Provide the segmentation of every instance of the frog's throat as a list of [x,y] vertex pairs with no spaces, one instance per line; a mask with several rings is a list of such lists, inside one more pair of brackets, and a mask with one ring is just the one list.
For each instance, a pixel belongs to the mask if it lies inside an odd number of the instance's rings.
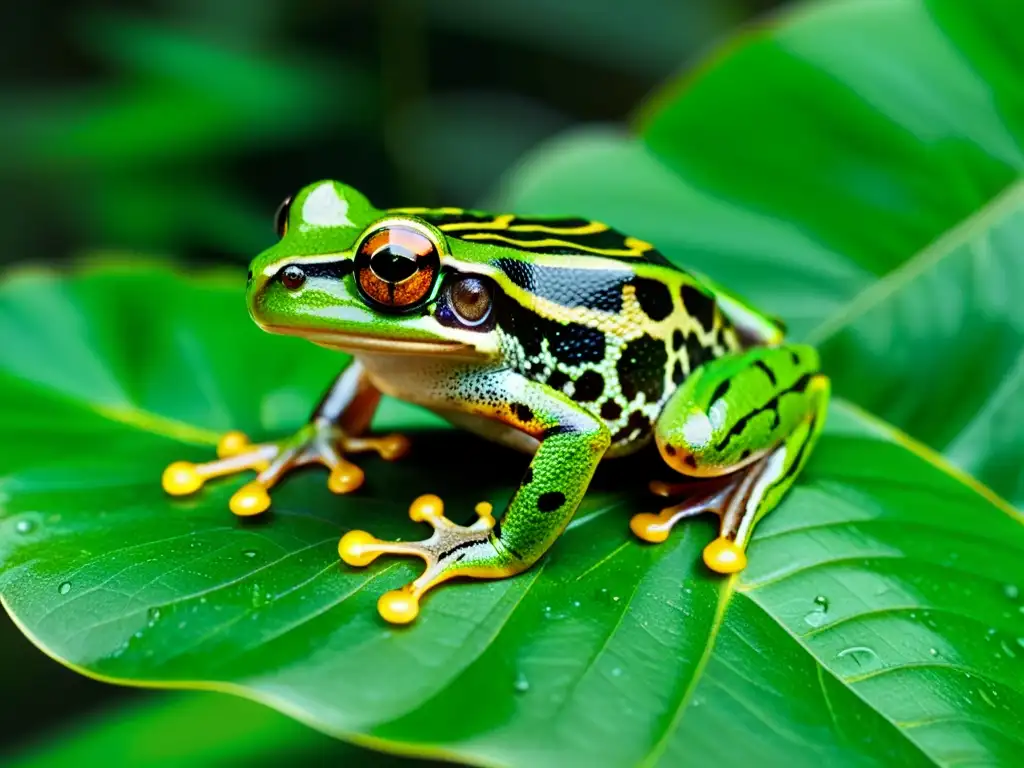
[[300,336],[320,346],[349,353],[368,352],[401,355],[441,355],[460,358],[475,359],[482,357],[482,353],[471,345],[459,342],[408,339],[378,338],[370,336],[333,331],[321,331],[290,327],[260,324],[263,330],[276,334]]

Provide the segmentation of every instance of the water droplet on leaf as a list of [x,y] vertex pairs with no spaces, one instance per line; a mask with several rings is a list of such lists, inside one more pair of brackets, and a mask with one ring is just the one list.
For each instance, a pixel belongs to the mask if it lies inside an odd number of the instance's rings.
[[866,646],[853,646],[840,651],[836,656],[836,660],[846,660],[855,663],[857,667],[866,667],[878,660],[878,656],[874,650]]
[[248,549],[243,551],[243,555],[248,558],[255,558],[257,554],[256,550]]
[[524,693],[529,690],[530,685],[528,681],[521,672],[517,677],[514,683],[514,690],[519,693]]
[[1012,584],[1008,584],[1004,586],[1004,593],[1008,598],[1013,599],[1017,599],[1019,596],[1019,589],[1016,585]]
[[27,534],[32,532],[35,527],[35,523],[30,520],[24,519],[18,521],[15,526],[16,532],[20,534]]
[[59,594],[66,595],[70,592],[72,588],[72,584],[69,582],[64,582],[59,585],[58,590]]
[[813,600],[814,608],[804,616],[805,623],[812,627],[817,628],[824,624],[827,619],[827,614],[829,607],[829,600],[823,595],[818,595]]

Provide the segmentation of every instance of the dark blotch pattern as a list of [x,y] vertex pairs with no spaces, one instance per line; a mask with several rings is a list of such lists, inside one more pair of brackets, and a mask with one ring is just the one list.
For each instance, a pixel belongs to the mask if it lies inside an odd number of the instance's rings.
[[615,443],[630,439],[642,439],[651,432],[651,422],[640,410],[631,412],[626,424],[617,432],[612,437],[612,442]]
[[780,398],[789,393],[800,393],[804,391],[812,378],[810,374],[804,374],[790,387],[779,392],[763,406],[747,413],[738,419],[732,426],[729,431],[716,446],[716,450],[723,451],[733,437],[742,433],[750,420],[767,411],[771,411],[773,415],[773,429],[779,425],[780,418],[778,408]]
[[548,513],[553,512],[563,506],[566,500],[564,493],[556,491],[549,491],[540,495],[537,502],[538,509],[542,512]]
[[604,381],[601,375],[595,371],[586,371],[576,379],[573,399],[578,402],[592,402],[598,399],[604,391]]
[[542,340],[547,339],[550,352],[560,362],[571,365],[601,361],[605,354],[605,335],[599,330],[575,323],[563,324],[548,319],[526,309],[502,294],[496,298],[497,321],[502,329],[519,340],[527,357],[536,357],[542,352]]
[[682,348],[685,342],[684,336],[680,329],[676,329],[673,333],[672,338],[673,349],[677,351]]
[[710,332],[714,324],[714,316],[715,304],[713,299],[690,284],[684,284],[681,290],[681,295],[686,311],[699,322],[705,332]]
[[774,372],[771,369],[763,360],[755,360],[754,366],[761,369],[768,379],[771,385],[775,386],[777,382]]
[[713,350],[706,348],[701,344],[699,339],[694,333],[687,336],[685,344],[689,368],[689,373],[691,373],[714,357]]
[[643,311],[654,321],[662,321],[672,313],[673,305],[670,291],[662,282],[642,277],[635,277],[632,282],[635,289],[635,295]]
[[645,335],[630,342],[625,346],[617,363],[617,370],[622,392],[626,399],[632,401],[640,392],[644,392],[649,403],[659,400],[664,393],[664,375],[668,360],[668,354],[664,344],[660,341],[649,336]]
[[685,380],[686,375],[681,363],[678,359],[674,364],[672,378],[673,383],[678,386],[680,384]]
[[615,421],[621,416],[622,408],[615,400],[609,400],[602,404],[600,411],[600,414],[602,418],[608,421]]
[[533,421],[534,415],[530,407],[521,403],[512,403],[511,408],[517,420],[524,423]]
[[571,379],[562,371],[556,369],[552,371],[547,380],[549,386],[560,391],[563,391],[565,386]]
[[730,380],[727,379],[723,381],[718,385],[713,393],[709,402],[709,405],[724,397],[727,393],[730,387]]

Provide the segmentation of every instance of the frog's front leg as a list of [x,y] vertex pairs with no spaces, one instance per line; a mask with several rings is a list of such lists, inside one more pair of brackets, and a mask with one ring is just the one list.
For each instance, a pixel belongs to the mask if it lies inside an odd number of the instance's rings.
[[399,458],[408,449],[408,441],[402,435],[388,435],[374,438],[361,436],[368,427],[381,395],[370,382],[359,362],[354,360],[338,377],[315,410],[309,422],[293,435],[276,442],[251,444],[245,435],[236,431],[225,433],[217,447],[218,460],[204,463],[174,462],[165,469],[162,480],[165,491],[172,495],[185,495],[197,491],[209,480],[247,470],[257,470],[257,477],[234,493],[228,505],[232,512],[240,516],[256,515],[270,507],[269,490],[292,468],[313,463],[322,464],[330,470],[328,487],[336,493],[347,493],[361,486],[364,478],[362,470],[344,458],[345,454],[374,450],[387,460]]
[[499,523],[494,520],[489,503],[477,504],[478,521],[469,526],[460,526],[445,518],[441,501],[435,496],[419,497],[409,509],[412,520],[428,522],[435,530],[429,539],[410,543],[380,541],[364,531],[349,531],[339,542],[340,557],[349,565],[366,566],[383,553],[418,556],[427,566],[420,577],[401,589],[383,594],[377,606],[383,618],[394,623],[408,623],[418,615],[420,597],[434,586],[457,576],[489,579],[506,577],[527,569],[543,555],[568,524],[611,440],[606,426],[562,394],[508,370],[472,373],[452,382],[451,402],[478,415],[499,421],[538,439],[538,449]]
[[[665,461],[682,474],[698,478],[720,478],[709,491],[653,514],[637,514],[630,522],[635,535],[650,542],[664,542],[675,523],[708,510],[720,515],[720,535],[703,550],[707,566],[720,573],[734,573],[746,567],[745,549],[756,523],[778,504],[801,470],[824,423],[829,395],[829,379],[820,373],[816,350],[800,344],[775,347],[759,347],[712,361],[693,373],[671,397],[655,426],[656,442]],[[652,491],[668,497],[694,486],[651,483]]]

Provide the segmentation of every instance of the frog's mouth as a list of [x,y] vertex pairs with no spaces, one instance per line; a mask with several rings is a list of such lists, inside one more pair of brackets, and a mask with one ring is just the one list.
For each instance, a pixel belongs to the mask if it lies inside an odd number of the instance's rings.
[[452,341],[382,338],[336,331],[320,331],[273,325],[260,325],[265,331],[277,334],[299,336],[323,347],[348,353],[370,352],[384,354],[425,356],[442,355],[449,357],[473,359],[479,358],[483,355],[470,344]]

